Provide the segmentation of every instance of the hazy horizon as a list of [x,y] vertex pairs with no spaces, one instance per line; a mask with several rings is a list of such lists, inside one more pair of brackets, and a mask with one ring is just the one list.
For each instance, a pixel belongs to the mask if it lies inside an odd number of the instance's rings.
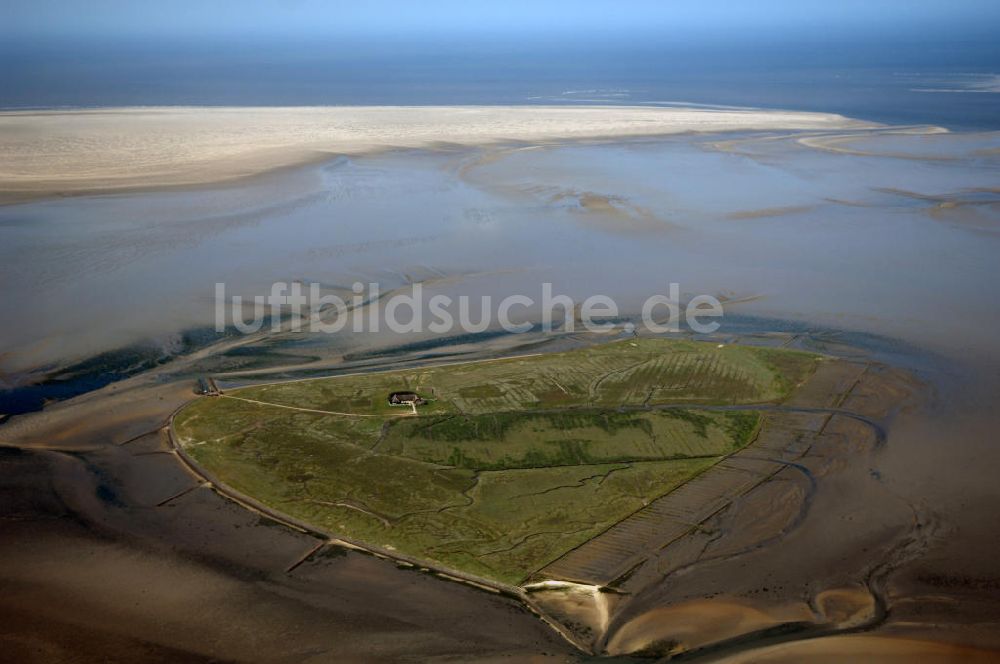
[[0,71],[0,109],[180,105],[225,106],[531,104],[716,104],[831,112],[890,124],[937,124],[953,129],[990,129],[1000,126],[1000,48],[993,36],[1000,21],[1000,5],[977,0],[863,3],[774,0],[758,3],[702,2],[516,2],[474,7],[449,0],[415,5],[389,0],[357,6],[312,2],[182,2],[159,6],[108,0],[96,3],[16,0],[6,5],[0,28],[0,54],[8,66]]

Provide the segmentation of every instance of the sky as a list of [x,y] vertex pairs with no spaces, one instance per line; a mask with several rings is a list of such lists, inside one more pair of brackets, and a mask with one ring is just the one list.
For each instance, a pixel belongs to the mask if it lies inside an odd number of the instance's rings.
[[331,0],[172,0],[166,3],[143,0],[3,0],[0,10],[0,36],[25,39],[234,36],[274,37],[398,34],[529,34],[654,32],[679,38],[691,34],[725,37],[774,34],[799,35],[842,35],[935,36],[945,38],[988,37],[1000,26],[1000,3],[996,0],[504,0],[493,2],[470,0]]

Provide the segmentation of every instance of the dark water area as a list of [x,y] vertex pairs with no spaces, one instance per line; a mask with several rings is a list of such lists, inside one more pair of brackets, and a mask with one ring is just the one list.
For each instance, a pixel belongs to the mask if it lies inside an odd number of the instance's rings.
[[67,368],[67,370],[42,382],[14,388],[0,390],[0,414],[15,415],[41,410],[47,403],[69,399],[100,388],[150,369],[163,363],[166,359],[160,350],[150,346],[137,345],[120,351],[104,353]]
[[221,338],[212,328],[199,328],[186,331],[179,335],[179,344],[171,348],[149,341],[134,344],[118,349],[99,353],[60,369],[40,382],[0,389],[0,415],[6,416],[17,415],[41,410],[49,403],[66,400],[96,390],[170,362],[174,358],[191,352]]
[[724,323],[717,335],[732,335],[742,343],[747,343],[752,335],[771,334],[791,335],[787,347],[851,358],[866,358],[919,373],[928,370],[940,371],[950,361],[938,353],[898,338],[861,331],[819,326],[808,322],[739,314],[726,315]]
[[937,124],[955,130],[1000,129],[1000,49],[995,40],[905,41],[832,39],[707,41],[594,35],[583,38],[430,39],[413,36],[401,39],[255,40],[69,40],[43,44],[14,40],[0,45],[0,108],[34,108],[176,105],[243,106],[525,104],[711,104],[830,112],[890,124]]

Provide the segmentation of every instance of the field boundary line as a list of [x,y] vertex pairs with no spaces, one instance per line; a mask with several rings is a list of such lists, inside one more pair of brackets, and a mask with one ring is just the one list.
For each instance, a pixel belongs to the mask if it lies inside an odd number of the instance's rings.
[[[352,413],[322,410],[299,407],[238,397],[227,394],[220,394],[219,397],[227,398],[260,405],[269,406],[304,412],[349,417],[373,417],[378,418],[393,417],[393,414],[372,414]],[[400,414],[395,416],[405,416],[410,414]]]

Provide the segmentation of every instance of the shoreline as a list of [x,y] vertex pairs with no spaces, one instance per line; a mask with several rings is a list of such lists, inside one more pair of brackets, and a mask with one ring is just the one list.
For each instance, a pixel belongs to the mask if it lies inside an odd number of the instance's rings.
[[354,156],[398,149],[436,149],[484,147],[522,142],[541,144],[566,141],[648,138],[689,133],[715,133],[745,131],[823,131],[879,129],[882,125],[828,113],[769,110],[747,110],[634,106],[317,106],[308,107],[141,107],[24,111],[0,111],[0,149],[8,156],[0,169],[0,206],[48,198],[190,188],[241,181],[278,171],[318,163],[342,155]]
[[341,534],[330,532],[274,508],[247,494],[235,489],[219,479],[190,456],[176,437],[173,421],[176,415],[201,396],[186,402],[171,413],[164,427],[171,451],[187,471],[222,498],[283,527],[300,532],[317,540],[317,545],[285,570],[286,575],[328,547],[348,549],[396,564],[444,581],[450,581],[508,598],[519,603],[573,647],[582,652],[592,654],[567,628],[548,615],[534,602],[523,587],[511,585],[386,548]]

